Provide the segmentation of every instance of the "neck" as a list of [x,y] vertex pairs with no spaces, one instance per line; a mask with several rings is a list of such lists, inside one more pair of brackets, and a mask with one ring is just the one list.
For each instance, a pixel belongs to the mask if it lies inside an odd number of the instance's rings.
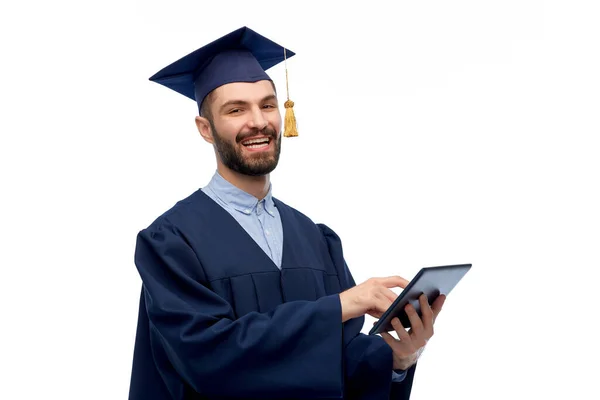
[[220,175],[226,180],[238,188],[250,194],[260,200],[262,200],[267,195],[270,184],[270,174],[262,176],[250,176],[241,174],[224,167],[220,162],[217,168]]

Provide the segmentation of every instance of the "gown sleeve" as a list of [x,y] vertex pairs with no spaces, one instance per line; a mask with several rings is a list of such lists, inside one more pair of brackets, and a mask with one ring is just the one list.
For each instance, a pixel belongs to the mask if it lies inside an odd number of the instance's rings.
[[343,391],[342,339],[341,306],[338,294],[323,297],[315,301],[295,301],[282,304],[268,313],[252,312],[236,319],[231,304],[208,288],[201,263],[192,248],[178,229],[165,219],[139,232],[136,243],[135,262],[143,283],[145,303],[154,346],[160,346],[167,355],[169,365],[157,366],[159,370],[175,369],[178,375],[197,392],[208,397],[291,398],[341,398]]
[[[351,399],[367,399],[376,398],[398,400],[408,400],[412,389],[412,385],[416,368],[416,364],[407,370],[405,378],[400,382],[392,382],[393,361],[391,349],[380,336],[363,334],[361,331],[364,324],[364,316],[346,321],[343,326],[344,367],[346,398]],[[351,273],[344,259],[341,240],[335,232],[324,224],[317,224],[326,240],[330,255],[338,273],[342,292],[356,285]]]

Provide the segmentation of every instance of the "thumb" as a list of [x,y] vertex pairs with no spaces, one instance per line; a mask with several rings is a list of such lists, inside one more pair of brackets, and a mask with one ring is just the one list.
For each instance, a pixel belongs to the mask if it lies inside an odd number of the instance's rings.
[[444,303],[446,299],[446,295],[439,295],[433,303],[431,307],[433,312],[433,317],[434,323],[442,309]]

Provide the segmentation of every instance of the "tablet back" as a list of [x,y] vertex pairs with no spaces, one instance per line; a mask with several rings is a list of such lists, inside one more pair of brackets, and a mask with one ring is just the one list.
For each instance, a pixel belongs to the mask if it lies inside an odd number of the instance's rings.
[[421,307],[418,299],[422,293],[426,294],[430,306],[440,294],[448,295],[456,285],[471,268],[471,264],[461,264],[455,265],[431,267],[422,268],[419,272],[409,283],[369,332],[370,335],[386,332],[395,331],[390,322],[393,318],[398,317],[403,326],[407,328],[411,326],[409,319],[403,308],[409,303],[413,305],[421,317]]

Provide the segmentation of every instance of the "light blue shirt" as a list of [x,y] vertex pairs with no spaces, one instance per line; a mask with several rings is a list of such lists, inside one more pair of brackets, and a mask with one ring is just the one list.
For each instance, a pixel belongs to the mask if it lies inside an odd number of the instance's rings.
[[283,230],[280,215],[273,201],[271,191],[271,184],[266,197],[260,200],[230,183],[216,171],[208,185],[201,190],[214,200],[233,216],[237,221],[271,259],[277,267],[281,269],[283,245]]
[[[260,200],[235,186],[226,180],[216,171],[211,180],[202,190],[207,195],[225,209],[245,230],[271,259],[277,267],[281,269],[283,245],[283,232],[281,218],[272,198],[272,185],[270,185],[267,195]],[[402,382],[406,376],[406,372],[398,373],[392,370],[393,382]]]

